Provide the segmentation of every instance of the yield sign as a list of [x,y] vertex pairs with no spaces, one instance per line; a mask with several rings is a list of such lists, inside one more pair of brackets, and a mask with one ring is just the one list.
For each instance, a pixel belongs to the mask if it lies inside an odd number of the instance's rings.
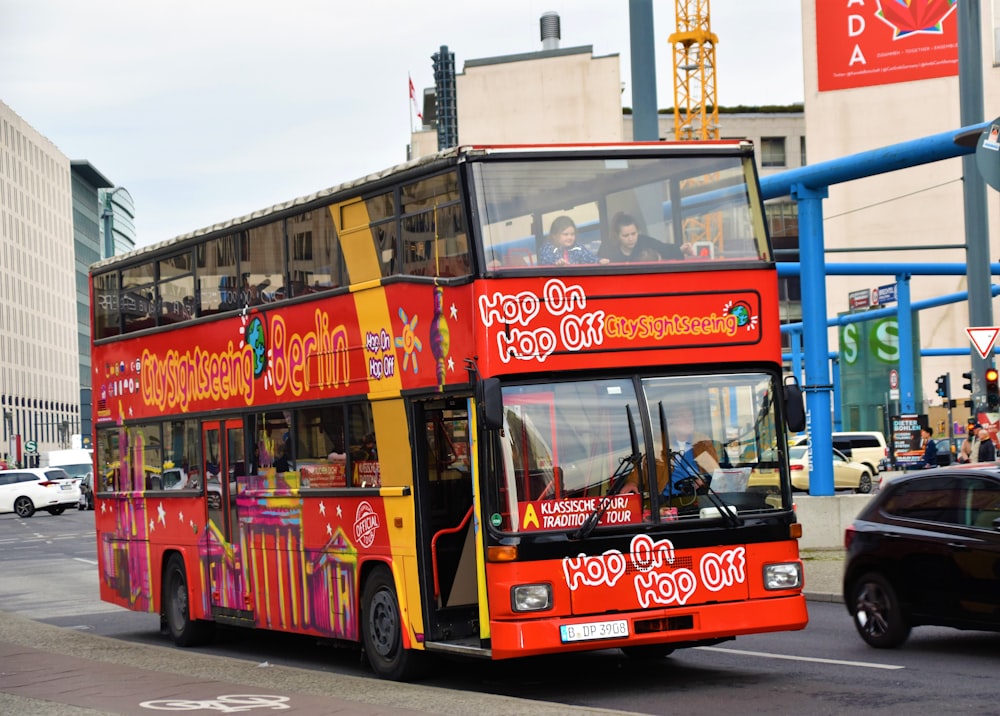
[[966,331],[972,343],[982,358],[986,359],[990,354],[994,344],[1000,331],[1000,327],[980,327],[976,328],[966,328]]

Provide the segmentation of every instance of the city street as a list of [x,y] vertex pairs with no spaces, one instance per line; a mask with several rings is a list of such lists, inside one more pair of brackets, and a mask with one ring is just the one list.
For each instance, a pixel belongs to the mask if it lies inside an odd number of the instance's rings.
[[[667,659],[643,663],[624,658],[617,650],[504,662],[443,661],[424,684],[461,692],[486,692],[547,702],[651,714],[749,711],[756,713],[842,714],[846,711],[887,714],[986,713],[994,710],[995,655],[1000,644],[1000,635],[919,627],[902,650],[877,651],[865,646],[855,633],[842,604],[810,601],[810,625],[801,632],[746,637],[714,647],[680,650]],[[164,663],[187,659],[192,652],[178,649],[159,633],[157,616],[127,612],[98,601],[93,512],[69,512],[57,517],[43,514],[23,521],[11,515],[0,515],[0,610],[53,625],[130,642],[161,646]],[[194,651],[278,666],[289,666],[309,671],[375,679],[355,648],[336,648],[301,637],[226,629],[212,646]]]

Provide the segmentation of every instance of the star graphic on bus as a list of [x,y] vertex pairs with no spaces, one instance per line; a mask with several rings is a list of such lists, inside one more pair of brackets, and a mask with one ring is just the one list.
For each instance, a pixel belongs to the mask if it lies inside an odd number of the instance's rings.
[[418,372],[417,359],[417,353],[422,351],[422,342],[415,332],[419,320],[416,314],[411,318],[408,317],[404,309],[400,308],[398,314],[403,323],[402,335],[395,338],[395,344],[397,348],[402,348],[404,352],[403,367],[404,372],[408,367],[409,362],[412,356],[413,370],[414,375]]

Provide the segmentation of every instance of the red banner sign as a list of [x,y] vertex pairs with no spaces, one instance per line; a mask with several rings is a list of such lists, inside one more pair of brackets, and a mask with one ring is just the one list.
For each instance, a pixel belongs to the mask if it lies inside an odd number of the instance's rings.
[[816,0],[816,20],[818,87],[820,91],[827,91],[863,87],[958,75],[958,57],[956,0]]

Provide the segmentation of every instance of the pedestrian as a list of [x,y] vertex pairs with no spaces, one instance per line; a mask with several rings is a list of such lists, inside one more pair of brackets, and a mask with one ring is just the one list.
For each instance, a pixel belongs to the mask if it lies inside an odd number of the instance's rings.
[[977,439],[976,434],[979,427],[977,424],[969,424],[966,436],[962,443],[957,456],[957,461],[964,464],[974,462],[973,456],[978,457],[977,451],[978,445],[973,446]]
[[977,462],[992,462],[996,460],[996,451],[995,446],[988,432],[985,428],[980,428],[978,435],[979,439],[978,456]]
[[936,466],[937,462],[937,448],[935,442],[931,439],[932,433],[931,429],[924,425],[921,429],[921,445],[924,450],[922,461],[923,468],[931,468]]

